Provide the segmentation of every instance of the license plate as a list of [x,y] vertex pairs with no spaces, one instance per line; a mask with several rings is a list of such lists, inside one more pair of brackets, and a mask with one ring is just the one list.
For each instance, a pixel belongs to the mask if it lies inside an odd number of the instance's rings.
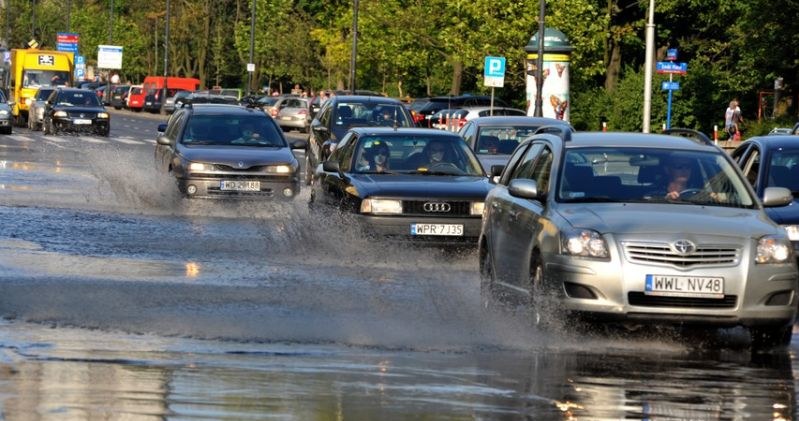
[[645,295],[668,296],[677,296],[703,298],[724,298],[724,279],[721,277],[703,277],[676,275],[658,275],[646,274]]
[[92,124],[92,120],[88,119],[75,119],[74,122],[74,124],[79,125],[88,125]]
[[293,118],[290,116],[282,116],[281,119],[284,120],[290,120]]
[[411,235],[422,235],[445,236],[463,236],[463,225],[459,224],[436,224],[418,223],[410,225],[410,231]]
[[152,105],[152,102],[146,102],[146,105]]
[[251,181],[229,180],[222,180],[220,186],[220,190],[229,191],[260,191],[260,181]]

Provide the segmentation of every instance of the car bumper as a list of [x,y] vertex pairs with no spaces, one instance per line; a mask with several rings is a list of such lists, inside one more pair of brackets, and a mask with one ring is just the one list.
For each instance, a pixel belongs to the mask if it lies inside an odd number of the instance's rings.
[[[544,278],[548,285],[555,286],[557,295],[562,297],[563,307],[568,311],[581,314],[595,320],[709,325],[722,327],[729,326],[788,325],[796,319],[799,296],[799,276],[793,264],[717,264],[689,271],[668,265],[639,264],[631,261],[612,248],[610,261],[599,261],[555,255],[549,257],[544,268]],[[724,285],[723,298],[697,297],[673,293],[666,295],[653,295],[645,293],[646,275],[661,275],[676,276],[685,275],[723,278]],[[754,253],[751,246],[745,246],[740,251],[741,255]],[[738,261],[752,261],[747,258]]]
[[[368,235],[372,235],[394,241],[408,242],[418,244],[476,247],[481,227],[481,220],[480,216],[474,217],[440,218],[397,216],[377,216],[357,214],[355,219]],[[442,235],[412,235],[412,224],[442,224],[463,225],[463,234],[458,236]]]
[[76,133],[90,133],[103,135],[109,132],[109,120],[102,120],[94,119],[91,124],[75,124],[74,119],[53,119],[53,125],[57,131]]
[[0,118],[0,127],[10,127],[12,124],[12,119],[10,115],[7,116],[1,117]]
[[[299,194],[300,188],[300,181],[298,176],[276,180],[258,180],[260,183],[260,191],[226,191],[221,189],[221,180],[218,178],[177,178],[179,191],[188,197],[205,198],[269,198],[277,200],[292,200]],[[196,187],[196,192],[192,194],[189,193],[190,185]]]
[[278,124],[282,127],[302,129],[308,129],[309,125],[306,119],[295,119],[285,120],[280,118],[276,118]]

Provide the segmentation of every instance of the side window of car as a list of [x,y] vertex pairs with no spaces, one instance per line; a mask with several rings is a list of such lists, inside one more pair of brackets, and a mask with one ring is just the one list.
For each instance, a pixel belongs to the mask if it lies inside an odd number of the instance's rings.
[[526,151],[530,149],[529,145],[517,148],[511,156],[507,162],[506,167],[502,174],[499,184],[506,185],[510,182],[512,173],[516,166],[521,160],[523,156],[526,156]]
[[476,131],[475,124],[468,122],[462,130],[462,136],[465,142],[469,145],[471,149],[476,149],[473,147],[474,143],[475,135]]
[[752,147],[752,149],[743,163],[742,168],[743,172],[747,179],[754,188],[757,188],[757,183],[760,166],[760,152],[758,148]]
[[183,126],[186,119],[186,112],[179,112],[174,114],[170,120],[166,131],[165,136],[171,139],[175,140],[178,136],[181,131]]
[[545,195],[548,191],[549,182],[553,155],[551,151],[548,147],[544,147],[533,165],[532,174],[531,178],[535,180],[540,194]]
[[544,146],[541,144],[534,144],[527,152],[516,167],[514,169],[509,180],[522,178],[529,179],[533,179],[533,172],[536,159],[541,152]]
[[330,105],[332,101],[328,101],[323,107],[324,107],[320,113],[319,120],[322,125],[326,127],[329,127],[329,123],[330,115],[332,107]]

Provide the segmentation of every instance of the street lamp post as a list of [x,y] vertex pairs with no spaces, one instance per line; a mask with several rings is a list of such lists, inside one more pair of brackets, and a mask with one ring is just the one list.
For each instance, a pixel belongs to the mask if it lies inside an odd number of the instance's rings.
[[254,36],[255,30],[256,8],[256,4],[254,0],[252,2],[250,37],[249,57],[248,68],[247,67],[248,77],[247,88],[245,93],[248,95],[252,92],[252,86],[254,67]]
[[351,54],[350,72],[349,83],[350,89],[354,95],[356,88],[356,64],[357,48],[358,26],[358,21],[357,23],[358,16],[359,2],[358,0],[354,0],[353,19],[353,42]]
[[539,117],[543,117],[543,98],[542,94],[543,86],[544,40],[545,42],[545,25],[544,21],[545,15],[545,0],[539,0],[539,19],[538,42],[538,51],[536,75],[536,88],[535,109],[534,116]]
[[167,93],[168,69],[168,58],[169,54],[168,52],[169,38],[170,16],[170,0],[166,0],[165,30],[164,53],[164,69],[163,74],[164,78],[162,96],[161,95],[162,104],[165,102]]
[[654,0],[650,0],[649,5],[649,13],[648,22],[646,26],[645,72],[644,89],[643,126],[643,133],[650,133],[651,115],[652,80],[652,72],[654,56]]

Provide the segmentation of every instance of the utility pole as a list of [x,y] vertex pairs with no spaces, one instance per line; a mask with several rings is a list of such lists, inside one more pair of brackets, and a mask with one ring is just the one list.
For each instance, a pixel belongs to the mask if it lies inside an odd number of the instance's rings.
[[649,0],[649,11],[648,22],[646,26],[646,35],[645,64],[644,97],[643,120],[643,133],[650,133],[651,115],[652,81],[652,72],[654,56],[654,37],[655,33],[654,18],[654,0]]
[[164,78],[163,89],[161,98],[162,104],[165,102],[167,93],[168,69],[168,54],[169,38],[170,16],[170,0],[166,0],[166,4],[165,27],[164,60],[164,72],[163,74]]
[[545,0],[539,0],[539,20],[537,60],[536,79],[536,88],[535,109],[534,116],[539,117],[543,117],[543,97],[542,93],[544,80],[543,70],[544,56],[545,26],[544,20],[545,18]]
[[256,8],[256,4],[255,0],[252,0],[251,23],[250,39],[249,56],[249,60],[247,68],[248,73],[248,77],[247,88],[245,92],[246,95],[250,95],[252,88],[252,84],[254,68],[254,36],[255,30]]
[[353,21],[352,27],[353,37],[353,42],[351,54],[350,72],[349,83],[350,89],[354,95],[356,88],[356,63],[357,49],[358,27],[358,16],[359,2],[358,0],[354,0]]

